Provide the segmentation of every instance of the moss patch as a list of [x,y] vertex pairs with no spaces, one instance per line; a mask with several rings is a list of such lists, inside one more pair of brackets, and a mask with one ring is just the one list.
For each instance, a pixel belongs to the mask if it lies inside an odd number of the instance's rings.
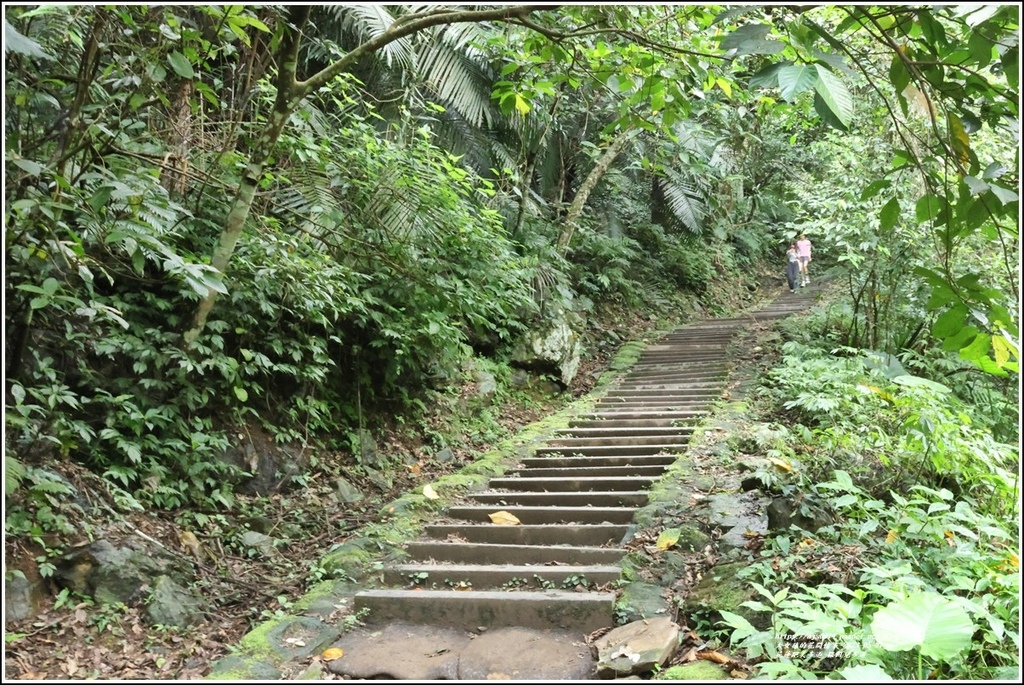
[[669,668],[656,675],[654,679],[663,680],[687,680],[696,681],[730,679],[729,675],[721,668],[715,664],[705,661],[698,661],[691,663]]

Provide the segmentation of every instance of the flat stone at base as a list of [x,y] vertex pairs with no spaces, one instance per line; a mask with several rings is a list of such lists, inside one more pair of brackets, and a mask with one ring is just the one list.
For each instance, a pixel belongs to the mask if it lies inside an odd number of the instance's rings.
[[459,652],[471,639],[463,632],[432,626],[427,627],[396,623],[375,631],[359,631],[347,634],[331,646],[340,648],[345,651],[342,657],[327,663],[328,670],[337,675],[347,676],[353,679],[430,680],[453,680],[457,678]]
[[460,680],[535,680],[539,681],[584,680],[594,678],[593,658],[583,635],[567,632],[531,630],[522,628],[492,629],[472,640],[460,653],[458,676]]

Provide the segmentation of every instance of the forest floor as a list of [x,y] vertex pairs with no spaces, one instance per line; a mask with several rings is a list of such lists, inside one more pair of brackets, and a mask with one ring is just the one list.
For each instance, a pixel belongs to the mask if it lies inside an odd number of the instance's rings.
[[[590,391],[617,346],[613,340],[594,347],[567,392],[525,404],[504,403],[490,412],[506,435],[490,432],[452,450],[454,458],[444,464],[426,455],[422,441],[397,432],[376,436],[380,453],[408,455],[391,475],[393,486],[386,491],[353,475],[351,455],[321,454],[316,469],[305,477],[303,485],[269,496],[238,496],[233,511],[151,511],[124,513],[114,511],[108,490],[97,476],[66,459],[46,465],[74,486],[82,500],[94,505],[67,513],[78,534],[47,541],[51,550],[104,538],[114,544],[140,537],[193,564],[196,573],[195,592],[212,600],[203,620],[183,631],[149,624],[143,606],[97,605],[92,599],[50,587],[53,605],[23,622],[5,622],[5,679],[183,680],[201,678],[256,624],[283,612],[315,582],[318,563],[326,550],[366,524],[376,522],[380,506],[418,485],[458,469],[496,442]],[[256,517],[275,529],[290,530],[283,553],[265,556],[247,554],[243,547],[227,542],[246,530]],[[46,553],[37,543],[5,535],[5,573]],[[337,477],[342,475],[368,495],[358,504],[339,507],[335,492]],[[641,335],[653,325],[645,316],[618,321],[615,338],[624,341]],[[193,563],[188,542],[199,540],[209,555],[205,563]]]

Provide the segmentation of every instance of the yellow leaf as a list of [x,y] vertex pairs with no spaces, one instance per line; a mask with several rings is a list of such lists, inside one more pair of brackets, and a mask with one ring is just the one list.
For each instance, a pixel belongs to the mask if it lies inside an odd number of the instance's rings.
[[768,457],[769,461],[779,468],[787,472],[793,472],[793,467],[789,463],[784,460],[771,457]]
[[344,655],[344,651],[339,648],[329,648],[322,653],[323,660],[328,661],[332,661],[340,658]]
[[680,528],[664,529],[659,535],[656,544],[657,549],[662,550],[666,550],[676,545],[681,534]]
[[439,498],[439,496],[436,492],[431,485],[428,484],[423,486],[423,495],[428,499],[434,500]]
[[494,513],[489,514],[489,517],[492,522],[497,525],[517,525],[521,523],[519,519],[507,511],[499,511]]
[[895,529],[890,529],[887,536],[885,540],[886,543],[892,543],[897,539],[898,535],[898,531]]

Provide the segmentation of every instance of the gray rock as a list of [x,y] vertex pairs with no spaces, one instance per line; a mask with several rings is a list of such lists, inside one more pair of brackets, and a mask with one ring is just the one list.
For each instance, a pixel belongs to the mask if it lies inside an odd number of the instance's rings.
[[272,537],[255,531],[247,531],[241,535],[241,543],[246,547],[258,550],[264,556],[271,556],[277,551],[275,545],[276,540]]
[[664,588],[659,585],[639,581],[630,583],[623,588],[621,596],[616,605],[616,613],[626,623],[667,615],[671,606],[663,596]]
[[56,564],[55,579],[59,585],[83,594],[89,594],[101,604],[121,603],[131,605],[141,602],[157,577],[168,574],[182,583],[187,575],[166,557],[154,552],[139,552],[127,547],[119,548],[102,539],[85,546],[75,549],[61,557]]
[[445,447],[438,451],[434,456],[435,460],[441,463],[447,463],[453,461],[455,457],[451,449]]
[[795,506],[790,498],[783,497],[774,497],[767,508],[767,528],[774,531],[788,530],[792,525],[812,533],[816,532],[821,528],[831,523],[831,518],[824,512],[817,509],[810,509],[809,513],[805,513]]
[[45,585],[37,573],[32,574],[36,578],[31,578],[24,573],[18,574],[12,574],[10,578],[5,578],[4,599],[5,621],[10,622],[19,621],[37,615],[43,607],[44,598],[47,594]]
[[580,351],[579,336],[574,332],[567,319],[563,316],[545,322],[534,330],[528,331],[513,352],[512,361],[515,365],[531,370],[557,375],[563,385],[568,386],[576,375],[580,360]]
[[488,372],[478,369],[475,371],[476,391],[476,396],[479,401],[485,404],[490,403],[493,399],[497,392],[497,383],[495,377]]
[[201,613],[201,602],[186,589],[176,583],[167,576],[160,576],[153,582],[151,598],[146,609],[148,617],[153,624],[185,628],[195,623]]
[[229,655],[215,662],[207,679],[216,680],[229,680],[240,682],[247,680],[280,680],[283,674],[279,669],[267,661],[257,658],[238,655]]
[[338,477],[335,482],[335,491],[340,501],[349,504],[355,504],[365,499],[365,495],[355,486],[346,479],[342,477]]
[[272,628],[266,635],[266,641],[273,652],[281,661],[294,661],[301,660],[321,651],[340,636],[341,630],[313,617],[300,616],[287,618]]
[[458,679],[463,680],[524,680],[544,682],[567,680],[588,680],[594,672],[593,658],[587,645],[575,634],[552,631],[541,631],[522,628],[503,628],[489,631],[470,641],[460,652],[458,666]]
[[633,622],[615,629],[593,642],[597,653],[597,672],[599,677],[610,678],[646,673],[668,662],[674,654],[679,644],[680,629],[670,618],[664,617]]
[[393,478],[388,474],[369,467],[365,467],[364,470],[368,478],[373,485],[383,492],[386,492],[392,489],[393,485]]
[[376,468],[380,468],[383,464],[377,445],[372,435],[368,430],[362,429],[358,430],[359,444],[359,448],[361,463]]

